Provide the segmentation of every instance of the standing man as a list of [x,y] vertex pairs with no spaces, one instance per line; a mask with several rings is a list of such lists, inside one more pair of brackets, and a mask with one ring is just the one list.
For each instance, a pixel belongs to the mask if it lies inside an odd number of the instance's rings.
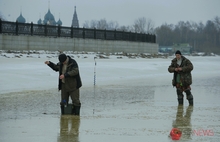
[[55,71],[59,71],[59,82],[58,89],[61,90],[61,110],[63,109],[64,105],[64,103],[68,103],[69,99],[69,95],[70,96],[72,100],[73,106],[72,114],[77,115],[81,114],[80,113],[80,109],[81,105],[79,97],[79,89],[82,85],[81,79],[80,77],[78,65],[76,61],[69,56],[67,56],[64,54],[60,54],[58,58],[59,59],[59,63],[55,64],[53,62],[49,61],[45,61],[45,65],[46,64]]
[[179,105],[183,105],[183,92],[185,92],[187,97],[187,99],[189,103],[189,105],[192,105],[193,107],[193,96],[191,93],[191,89],[190,85],[192,84],[192,77],[191,72],[193,69],[193,65],[190,60],[183,56],[182,56],[180,51],[178,49],[175,54],[176,58],[175,58],[171,61],[171,65],[168,67],[168,71],[171,73],[175,73],[173,75],[172,85],[177,87],[176,88],[177,96]]

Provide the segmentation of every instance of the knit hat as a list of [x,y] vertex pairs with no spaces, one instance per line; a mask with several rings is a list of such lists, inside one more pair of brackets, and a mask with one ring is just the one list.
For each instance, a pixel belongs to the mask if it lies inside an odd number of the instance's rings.
[[177,54],[181,55],[181,52],[178,50],[174,53]]
[[59,57],[59,61],[62,63],[66,61],[67,57],[65,54],[60,54]]

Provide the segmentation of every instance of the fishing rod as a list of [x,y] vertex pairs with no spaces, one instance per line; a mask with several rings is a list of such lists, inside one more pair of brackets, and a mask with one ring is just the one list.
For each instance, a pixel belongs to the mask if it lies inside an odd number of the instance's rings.
[[[94,57],[95,66],[94,67],[94,101],[92,102],[95,102],[96,98],[96,88],[95,90],[96,86],[95,88],[96,82],[96,57]],[[95,113],[95,106],[96,102],[93,106],[94,107],[93,110],[93,116]]]
[[95,66],[94,67],[94,87],[96,84],[96,59],[95,61],[96,57],[94,57]]

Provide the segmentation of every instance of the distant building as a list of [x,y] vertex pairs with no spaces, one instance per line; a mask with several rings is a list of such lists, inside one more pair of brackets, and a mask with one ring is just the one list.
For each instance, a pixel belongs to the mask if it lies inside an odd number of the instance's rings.
[[79,23],[76,11],[76,5],[75,8],[72,21],[72,25],[71,26],[75,28],[78,28],[79,27]]
[[62,25],[62,20],[61,22],[60,17],[58,21],[57,20],[57,25],[61,25],[60,26]]
[[37,23],[38,24],[43,24],[43,21],[40,19],[42,18],[40,18]]
[[159,48],[159,52],[164,53],[171,53],[172,51],[172,46],[159,46],[158,50]]
[[26,21],[24,17],[23,18],[22,13],[21,11],[20,16],[15,20],[20,23],[25,23]]
[[42,22],[44,23],[42,24],[52,25],[56,25],[57,24],[53,15],[50,11],[50,9],[47,10],[49,11],[45,14],[44,19]]
[[174,44],[172,47],[172,51],[175,52],[178,50],[180,50],[182,54],[191,54],[192,50],[192,46],[191,46],[187,43],[182,43],[180,44]]
[[[60,17],[57,23],[54,16],[51,12],[49,8],[48,11],[45,15],[43,20],[40,18],[37,22],[37,24],[41,24],[43,25],[45,24],[50,25],[55,25],[53,26],[58,25],[62,26],[61,25],[63,24],[61,20],[60,21]],[[78,28],[79,27],[79,23],[76,10],[76,5],[75,7],[73,17],[71,26]],[[26,21],[24,17],[23,18],[22,13],[20,13],[19,17],[15,20],[18,21],[20,23],[25,23]]]
[[178,50],[180,50],[182,54],[191,54],[192,52],[192,46],[191,46],[187,43],[182,43],[180,44],[174,44],[171,46],[159,46],[158,51],[159,49],[159,52],[163,53],[167,53],[172,54],[176,52]]
[[44,24],[51,25],[55,25],[53,26],[57,25],[61,25],[60,26],[62,25],[62,21],[61,21],[59,17],[59,19],[56,23],[55,18],[51,12],[49,8],[48,11],[45,15],[44,18],[44,20],[41,20],[41,17],[38,21],[37,24],[42,24],[46,25]]

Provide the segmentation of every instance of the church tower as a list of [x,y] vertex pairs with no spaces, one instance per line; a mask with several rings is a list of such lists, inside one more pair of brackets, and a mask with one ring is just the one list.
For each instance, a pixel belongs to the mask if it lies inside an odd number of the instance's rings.
[[49,8],[47,14],[45,14],[43,22],[43,24],[52,25],[56,25],[56,23],[55,19],[53,15],[50,11],[50,10]]
[[22,14],[22,12],[20,12],[20,16],[15,20],[20,23],[25,23],[26,21]]
[[79,23],[76,11],[76,7],[75,5],[74,16],[73,14],[72,25],[71,26],[75,28],[79,28]]
[[56,23],[54,15],[51,13],[50,8],[50,2],[49,0],[48,7],[48,11],[45,15],[44,17],[43,24],[48,25],[56,25]]
[[15,20],[20,23],[25,23],[26,21],[24,17],[23,18],[22,13],[20,13],[20,16]]

